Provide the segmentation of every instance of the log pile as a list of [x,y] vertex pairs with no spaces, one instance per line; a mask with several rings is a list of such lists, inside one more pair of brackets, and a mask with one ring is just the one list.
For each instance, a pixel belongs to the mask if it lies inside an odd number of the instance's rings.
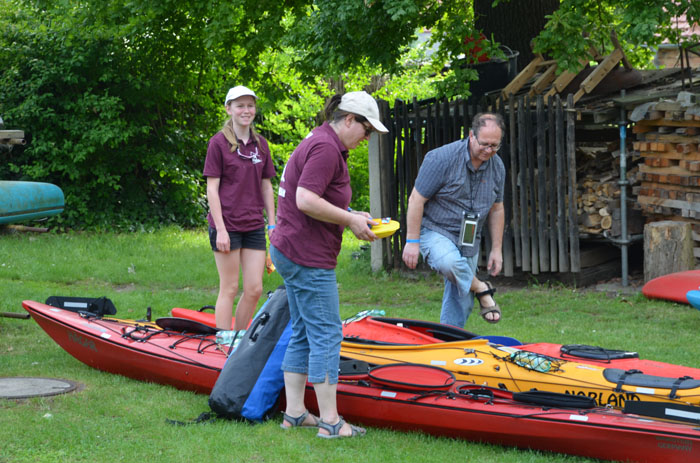
[[668,220],[691,223],[694,244],[693,251],[696,259],[700,259],[700,98],[696,95],[686,93],[683,98],[676,101],[662,101],[651,105],[646,108],[643,119],[639,120],[633,129],[637,139],[634,143],[634,149],[639,151],[644,163],[640,166],[641,184],[636,191],[637,199],[649,222]]
[[[617,238],[621,236],[621,221],[619,149],[619,140],[599,143],[582,142],[577,144],[577,175],[579,179],[577,187],[578,214],[579,232],[594,235],[604,235]],[[630,197],[628,189],[627,209],[628,213],[628,235],[642,233],[644,223],[641,211]],[[638,181],[639,163],[641,159],[638,153],[630,151],[628,146],[626,150],[627,162],[627,179],[631,185],[636,185]]]

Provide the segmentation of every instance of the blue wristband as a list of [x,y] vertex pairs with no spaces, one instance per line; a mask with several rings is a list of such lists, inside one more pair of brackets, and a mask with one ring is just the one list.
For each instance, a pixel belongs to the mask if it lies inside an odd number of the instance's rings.
[[269,230],[271,230],[275,228],[277,226],[275,225],[268,225],[267,228]]
[[420,243],[420,239],[408,239],[407,238],[406,243]]

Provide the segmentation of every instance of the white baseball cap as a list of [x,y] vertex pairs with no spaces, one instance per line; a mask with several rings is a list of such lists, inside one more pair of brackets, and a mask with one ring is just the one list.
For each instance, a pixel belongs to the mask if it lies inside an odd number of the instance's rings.
[[230,88],[226,96],[225,101],[225,105],[227,105],[229,101],[234,100],[242,96],[251,96],[257,99],[256,94],[251,90],[244,86],[235,86],[237,87]]
[[376,131],[382,133],[387,133],[388,130],[379,119],[379,111],[378,106],[374,98],[364,91],[346,92],[342,97],[338,109],[365,117]]

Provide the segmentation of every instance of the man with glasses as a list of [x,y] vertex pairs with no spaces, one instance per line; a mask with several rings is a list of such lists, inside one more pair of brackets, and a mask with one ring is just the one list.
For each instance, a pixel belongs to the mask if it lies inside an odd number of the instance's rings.
[[501,146],[505,125],[501,115],[494,113],[480,113],[473,118],[468,137],[448,144],[428,152],[421,166],[409,199],[407,214],[407,237],[403,253],[403,261],[411,270],[417,266],[419,252],[430,266],[444,277],[445,284],[440,322],[463,328],[471,313],[476,296],[480,305],[480,314],[488,323],[497,323],[501,317],[501,310],[492,297],[495,290],[488,281],[481,281],[475,276],[478,262],[481,233],[486,223],[491,237],[491,248],[487,263],[487,272],[495,277],[502,269],[502,245],[505,217],[503,202],[505,179],[505,167],[500,157],[496,155]]

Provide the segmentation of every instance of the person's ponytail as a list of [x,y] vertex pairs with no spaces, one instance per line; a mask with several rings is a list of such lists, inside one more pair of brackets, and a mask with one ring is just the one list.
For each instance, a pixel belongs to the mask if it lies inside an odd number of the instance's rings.
[[328,101],[324,110],[324,117],[326,121],[331,122],[335,121],[344,117],[347,113],[343,111],[339,111],[337,107],[341,104],[342,95],[336,94]]

